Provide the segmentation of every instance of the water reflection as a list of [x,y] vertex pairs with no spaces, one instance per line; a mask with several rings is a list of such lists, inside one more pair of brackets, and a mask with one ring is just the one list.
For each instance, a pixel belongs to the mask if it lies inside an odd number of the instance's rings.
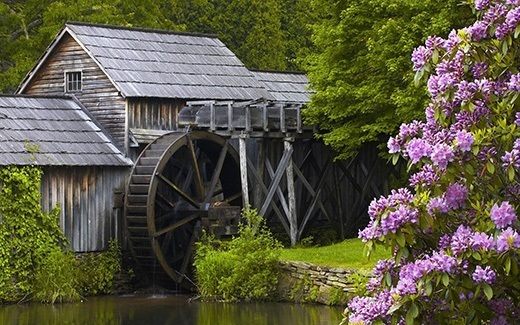
[[54,305],[45,305],[34,303],[29,304],[4,306],[0,307],[0,324],[106,324],[110,325],[129,324],[151,324],[196,325],[235,324],[270,325],[284,324],[315,325],[339,324],[341,320],[341,312],[342,308],[317,305],[305,305],[282,303],[244,303],[240,304],[197,302],[188,302],[188,296],[159,295],[139,296],[131,295],[112,297],[94,297],[81,303]]

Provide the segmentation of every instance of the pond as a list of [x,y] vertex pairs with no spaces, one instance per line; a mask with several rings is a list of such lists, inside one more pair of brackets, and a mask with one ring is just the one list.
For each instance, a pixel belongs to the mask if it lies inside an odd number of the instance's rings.
[[283,303],[242,303],[238,304],[189,301],[189,296],[179,295],[126,295],[122,296],[111,296],[91,297],[80,303],[48,305],[36,303],[0,306],[0,324],[118,324],[143,325],[147,324],[200,325],[230,324],[273,325],[281,324],[316,325],[340,324],[342,318],[341,313],[344,308],[319,305]]

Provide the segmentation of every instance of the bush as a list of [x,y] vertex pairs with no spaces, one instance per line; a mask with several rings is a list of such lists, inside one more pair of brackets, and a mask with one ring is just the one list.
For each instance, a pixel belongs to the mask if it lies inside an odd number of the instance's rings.
[[402,125],[397,136],[389,140],[388,146],[396,161],[400,156],[408,160],[408,167],[411,172],[410,187],[392,191],[391,195],[373,201],[369,207],[370,223],[360,234],[368,246],[383,245],[394,249],[394,259],[380,261],[374,268],[374,277],[367,285],[368,295],[352,299],[347,310],[351,322],[376,323],[439,324],[514,324],[520,317],[520,271],[520,241],[518,213],[520,206],[520,111],[520,74],[518,69],[520,54],[520,2],[493,0],[473,2],[479,20],[467,28],[452,32],[447,39],[431,37],[412,54],[417,81],[428,79],[427,84],[432,101],[426,109],[426,120]]
[[243,210],[243,221],[239,227],[238,235],[226,243],[211,236],[205,235],[203,239],[197,243],[196,253],[194,262],[197,285],[203,298],[222,299],[227,301],[254,300],[266,300],[273,296],[276,290],[278,282],[278,259],[281,246],[272,236],[270,232],[266,227],[263,218],[259,216],[255,210]]
[[121,252],[119,244],[116,240],[111,240],[109,244],[109,249],[106,251],[98,254],[90,253],[79,261],[77,265],[77,275],[81,292],[84,295],[108,294],[112,292],[113,282],[116,275],[121,269]]

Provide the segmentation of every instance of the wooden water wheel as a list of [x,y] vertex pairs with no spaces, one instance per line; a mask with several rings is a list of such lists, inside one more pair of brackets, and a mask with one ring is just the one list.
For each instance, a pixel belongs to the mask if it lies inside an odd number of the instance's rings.
[[197,237],[197,229],[208,216],[208,210],[217,202],[222,205],[241,206],[241,187],[238,155],[226,139],[212,133],[201,131],[184,133],[170,133],[160,137],[146,147],[137,160],[131,173],[126,193],[125,208],[125,219],[130,245],[136,259],[143,271],[157,278],[165,275],[177,283],[182,283],[187,277],[191,264],[194,243]]

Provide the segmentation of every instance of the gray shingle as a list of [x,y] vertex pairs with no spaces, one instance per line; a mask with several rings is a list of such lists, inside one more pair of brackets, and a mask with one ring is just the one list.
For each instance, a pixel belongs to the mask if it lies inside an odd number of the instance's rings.
[[309,102],[311,93],[309,89],[308,90],[309,84],[308,79],[306,75],[301,73],[269,71],[251,71],[255,76],[274,97],[275,101],[284,102],[299,103],[304,104]]
[[128,166],[132,163],[112,144],[110,140],[73,99],[57,98],[0,95],[0,165],[55,165],[78,166]]
[[246,100],[262,98],[273,100],[272,96],[254,76],[226,46],[213,35],[183,34],[165,31],[134,29],[76,23],[69,23],[66,27],[100,64],[126,97],[150,97],[173,98]]

